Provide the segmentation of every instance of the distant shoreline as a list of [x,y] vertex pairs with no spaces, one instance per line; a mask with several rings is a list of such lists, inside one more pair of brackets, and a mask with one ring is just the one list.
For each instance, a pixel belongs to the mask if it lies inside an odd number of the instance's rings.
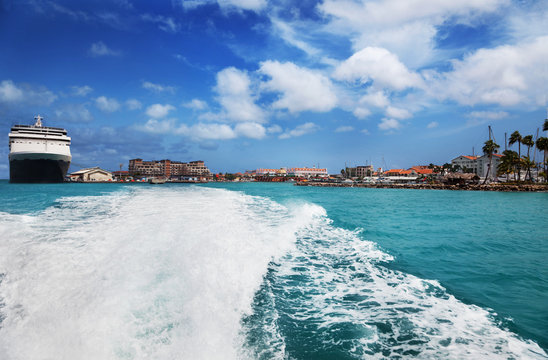
[[295,186],[331,187],[358,188],[372,188],[395,189],[416,189],[439,190],[455,190],[478,191],[520,192],[548,192],[548,185],[544,184],[522,184],[518,185],[512,184],[489,184],[483,185],[479,184],[475,185],[471,184],[461,185],[435,184],[355,184],[337,183],[315,182],[296,182]]

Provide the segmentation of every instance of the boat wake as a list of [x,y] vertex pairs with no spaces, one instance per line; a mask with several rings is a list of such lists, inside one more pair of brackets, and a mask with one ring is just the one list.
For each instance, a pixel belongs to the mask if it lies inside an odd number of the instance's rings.
[[238,192],[193,186],[152,188],[132,187],[108,195],[62,198],[53,206],[39,213],[23,215],[0,213],[0,318],[0,359],[8,359],[232,359],[245,358],[278,359],[389,357],[416,355],[422,358],[448,357],[542,358],[547,355],[535,344],[497,326],[490,311],[459,302],[437,283],[388,269],[382,264],[392,258],[355,232],[333,227],[323,208],[312,204],[284,206],[265,198],[248,196]]

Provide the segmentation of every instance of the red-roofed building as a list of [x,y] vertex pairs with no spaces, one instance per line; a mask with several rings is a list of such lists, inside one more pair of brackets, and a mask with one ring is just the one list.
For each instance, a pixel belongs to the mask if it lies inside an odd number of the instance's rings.
[[489,166],[490,161],[489,156],[485,154],[486,155],[480,156],[470,156],[462,155],[452,160],[451,163],[453,165],[459,165],[463,170],[468,169],[483,179],[487,174],[488,170],[489,172],[489,178],[495,179],[498,168],[498,166],[503,155],[499,154],[493,154],[491,161],[492,167],[490,171]]

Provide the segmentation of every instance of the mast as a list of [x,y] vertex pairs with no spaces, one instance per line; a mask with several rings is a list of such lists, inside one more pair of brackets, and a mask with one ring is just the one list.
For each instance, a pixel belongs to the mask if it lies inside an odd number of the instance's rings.
[[44,118],[39,115],[35,116],[34,118],[36,121],[34,125],[36,127],[42,127],[42,119]]

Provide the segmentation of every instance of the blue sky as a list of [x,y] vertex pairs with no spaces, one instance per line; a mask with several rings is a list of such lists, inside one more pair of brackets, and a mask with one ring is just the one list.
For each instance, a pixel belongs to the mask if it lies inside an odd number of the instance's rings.
[[546,117],[548,90],[548,1],[472,0],[344,0],[302,1],[276,0],[71,1],[51,0],[15,1],[0,0],[0,126],[6,139],[0,150],[0,179],[8,176],[7,134],[11,125],[32,123],[34,114],[44,115],[46,125],[67,128],[72,139],[73,169],[97,165],[112,170],[138,156],[145,159],[204,160],[212,171],[234,172],[263,167],[322,166],[334,174],[347,165],[372,164],[392,168],[446,162],[459,155],[477,153],[488,136],[487,125],[492,125],[497,142],[503,146],[505,131],[533,135]]

